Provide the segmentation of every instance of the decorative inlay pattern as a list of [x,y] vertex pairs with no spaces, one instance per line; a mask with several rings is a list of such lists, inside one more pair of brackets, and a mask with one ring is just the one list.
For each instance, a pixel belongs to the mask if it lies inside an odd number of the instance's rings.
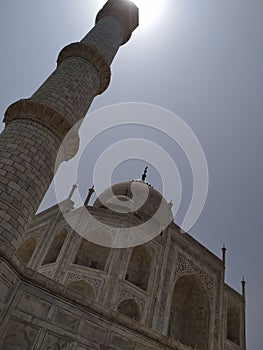
[[53,268],[52,270],[40,271],[39,272],[49,278],[52,279],[55,271]]
[[190,260],[186,258],[186,257],[179,253],[178,254],[177,259],[176,272],[176,276],[179,277],[183,273],[189,272],[191,273],[195,273],[200,279],[202,281],[205,288],[210,299],[213,299],[214,291],[214,280],[212,276],[211,276],[207,273],[203,271],[198,267]]
[[103,281],[98,279],[92,278],[80,273],[68,272],[67,275],[66,279],[65,284],[68,285],[73,282],[81,280],[83,280],[90,284],[93,288],[96,295],[97,296],[101,287],[103,283]]

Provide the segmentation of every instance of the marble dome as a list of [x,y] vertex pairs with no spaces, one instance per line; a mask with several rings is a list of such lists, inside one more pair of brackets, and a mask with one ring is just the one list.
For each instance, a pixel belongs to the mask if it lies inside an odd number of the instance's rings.
[[142,181],[130,181],[128,182],[118,183],[107,189],[102,192],[99,196],[94,203],[93,207],[107,208],[111,210],[116,212],[127,213],[133,213],[137,216],[141,215],[148,218],[152,217],[159,210],[164,211],[167,213],[171,213],[171,204],[167,202],[161,194],[149,184]]

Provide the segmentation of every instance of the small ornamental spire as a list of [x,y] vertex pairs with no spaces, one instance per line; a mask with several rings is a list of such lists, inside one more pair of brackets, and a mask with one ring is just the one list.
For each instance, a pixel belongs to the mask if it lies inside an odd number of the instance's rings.
[[224,269],[226,266],[226,254],[227,248],[226,250],[225,244],[223,244],[222,251],[222,261],[223,259]]
[[87,197],[84,203],[84,206],[87,206],[93,193],[95,192],[94,188],[94,184],[91,188],[89,188]]
[[77,183],[73,185],[71,190],[67,199],[71,200],[74,193],[77,188]]
[[245,301],[246,297],[246,282],[244,276],[243,277],[243,278],[241,282],[242,288],[242,295]]
[[242,294],[244,306],[243,311],[243,336],[244,350],[246,350],[247,349],[246,344],[246,309],[245,311],[246,305],[246,282],[244,276],[243,277],[241,282],[242,288]]
[[143,182],[145,182],[145,180],[147,176],[147,174],[148,166],[146,166],[144,170],[144,173],[142,174],[142,178],[141,176]]

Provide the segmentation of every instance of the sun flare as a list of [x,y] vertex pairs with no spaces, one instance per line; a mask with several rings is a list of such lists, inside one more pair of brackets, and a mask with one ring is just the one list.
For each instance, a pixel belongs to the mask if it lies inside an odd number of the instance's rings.
[[132,0],[132,1],[139,9],[139,18],[140,28],[146,29],[154,25],[161,17],[163,13],[165,8],[166,0]]

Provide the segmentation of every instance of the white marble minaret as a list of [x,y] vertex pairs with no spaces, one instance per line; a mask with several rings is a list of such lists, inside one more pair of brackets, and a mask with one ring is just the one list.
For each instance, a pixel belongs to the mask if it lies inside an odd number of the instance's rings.
[[[30,98],[17,101],[6,110],[4,121],[6,126],[0,138],[0,250],[10,256],[16,248],[21,236],[30,223],[44,196],[54,176],[54,166],[57,153],[63,139],[73,125],[83,118],[95,96],[102,93],[108,86],[110,81],[110,65],[120,46],[128,41],[133,31],[138,25],[138,9],[131,1],[109,0],[97,15],[95,27],[79,42],[73,43],[65,47],[59,54],[57,68],[36,92]],[[74,156],[78,148],[78,137],[75,137],[62,160],[67,160]]]

